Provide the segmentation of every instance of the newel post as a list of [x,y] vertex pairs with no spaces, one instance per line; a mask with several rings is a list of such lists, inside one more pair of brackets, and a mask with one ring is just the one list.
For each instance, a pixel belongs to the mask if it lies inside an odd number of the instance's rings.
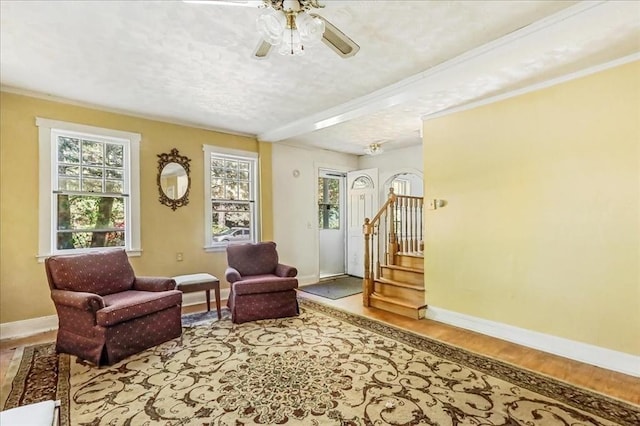
[[389,213],[388,217],[389,223],[387,224],[388,234],[389,236],[387,248],[387,265],[395,265],[395,256],[398,251],[397,237],[396,232],[396,217],[395,219],[397,197],[394,192],[394,188],[390,186],[388,201],[389,199],[388,209]]
[[373,290],[373,279],[370,266],[371,264],[371,251],[370,242],[372,239],[373,231],[373,227],[370,222],[370,218],[365,218],[363,226],[364,242],[364,267],[363,290],[363,306],[368,307],[369,306],[369,298]]

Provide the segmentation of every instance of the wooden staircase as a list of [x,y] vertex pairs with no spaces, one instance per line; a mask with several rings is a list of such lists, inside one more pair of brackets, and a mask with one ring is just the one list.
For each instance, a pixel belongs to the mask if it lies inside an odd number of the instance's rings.
[[422,246],[422,212],[423,206],[422,197],[396,196],[391,189],[389,198],[378,213],[372,220],[366,219],[363,228],[365,239],[365,270],[363,282],[363,304],[416,319],[424,318],[426,308],[424,282],[424,272]]

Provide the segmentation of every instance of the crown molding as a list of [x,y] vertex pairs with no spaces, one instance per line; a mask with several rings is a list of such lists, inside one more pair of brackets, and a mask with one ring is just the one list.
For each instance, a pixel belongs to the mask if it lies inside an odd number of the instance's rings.
[[238,132],[221,128],[215,128],[198,123],[180,120],[149,114],[142,114],[123,109],[111,108],[106,107],[96,104],[78,101],[70,99],[16,87],[4,85],[0,85],[0,92],[10,93],[58,103],[82,107],[115,114],[124,115],[137,118],[170,124],[205,130],[237,136],[257,139],[257,135],[253,134]]

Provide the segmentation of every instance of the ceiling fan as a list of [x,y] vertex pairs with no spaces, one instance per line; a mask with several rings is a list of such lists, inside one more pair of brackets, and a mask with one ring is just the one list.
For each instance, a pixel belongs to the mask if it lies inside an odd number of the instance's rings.
[[265,59],[270,53],[274,46],[278,46],[278,53],[285,55],[302,55],[306,45],[312,45],[320,40],[340,56],[346,58],[353,56],[359,51],[360,47],[349,37],[323,17],[311,11],[315,9],[320,9],[326,6],[319,4],[319,0],[182,0],[187,3],[195,3],[216,4],[230,6],[258,7],[265,10],[256,21],[257,29],[262,38],[254,51],[252,56],[257,59]]

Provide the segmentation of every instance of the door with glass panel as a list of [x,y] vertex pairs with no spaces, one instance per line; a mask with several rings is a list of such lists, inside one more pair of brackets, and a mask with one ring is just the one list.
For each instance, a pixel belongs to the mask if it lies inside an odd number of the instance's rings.
[[345,274],[346,230],[344,214],[345,204],[345,185],[346,175],[341,172],[319,169],[317,191],[318,207],[319,245],[319,272],[321,278]]
[[347,177],[348,193],[348,233],[347,274],[359,277],[364,277],[364,241],[363,226],[365,218],[372,219],[377,212],[379,207],[378,200],[378,168],[373,168],[354,171],[349,172]]

